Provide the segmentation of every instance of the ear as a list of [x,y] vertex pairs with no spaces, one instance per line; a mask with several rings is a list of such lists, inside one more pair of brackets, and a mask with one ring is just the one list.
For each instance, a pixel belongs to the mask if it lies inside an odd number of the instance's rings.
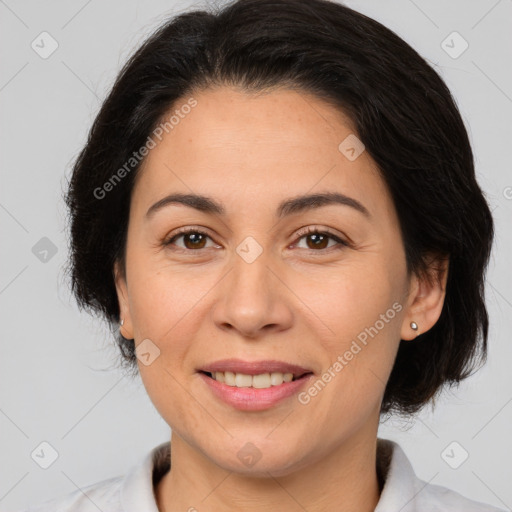
[[[413,275],[410,283],[409,298],[407,309],[404,315],[401,331],[401,339],[406,340],[411,340],[432,328],[440,317],[443,306],[446,293],[446,287],[449,265],[449,257],[431,256],[428,260],[428,271],[427,275],[421,276]],[[418,326],[418,331],[411,328],[411,322],[415,322]]]
[[116,261],[114,265],[114,277],[120,312],[120,319],[123,320],[123,324],[119,329],[124,338],[133,339],[133,325],[129,306],[128,293],[126,278],[121,268],[119,261]]

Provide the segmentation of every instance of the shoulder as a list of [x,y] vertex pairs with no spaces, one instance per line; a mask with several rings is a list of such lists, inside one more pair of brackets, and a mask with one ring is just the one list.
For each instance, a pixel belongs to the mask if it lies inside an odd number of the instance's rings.
[[442,486],[428,483],[417,477],[410,462],[402,448],[394,441],[378,438],[377,445],[377,468],[384,482],[380,499],[374,512],[389,512],[397,509],[403,512],[467,512],[504,512],[504,511],[484,503],[471,500],[457,492]]
[[98,510],[107,510],[110,512],[121,512],[120,503],[120,491],[123,480],[122,475],[92,484],[67,494],[44,502],[36,506],[32,507],[22,512],[98,512]]
[[471,500],[457,492],[439,485],[429,484],[419,480],[424,485],[423,494],[418,501],[421,506],[421,510],[426,512],[442,510],[457,512],[461,511],[468,512],[505,512],[502,510],[484,503]]
[[157,446],[148,453],[124,475],[111,478],[83,487],[63,496],[45,502],[20,512],[96,512],[100,511],[111,512],[158,512],[153,490],[154,484],[170,467],[170,444],[166,442]]

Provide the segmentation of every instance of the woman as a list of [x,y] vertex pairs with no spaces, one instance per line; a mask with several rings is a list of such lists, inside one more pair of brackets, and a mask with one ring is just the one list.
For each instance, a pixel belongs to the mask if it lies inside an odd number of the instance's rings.
[[438,395],[444,386],[462,381],[486,355],[488,322],[482,287],[493,238],[493,219],[475,176],[472,152],[463,122],[447,87],[433,69],[400,38],[380,24],[344,6],[324,0],[238,0],[214,14],[196,10],[171,19],[144,43],[123,69],[95,121],[88,140],[75,165],[67,197],[71,222],[71,273],[74,292],[80,305],[98,312],[119,329],[118,345],[127,368],[139,372],[152,402],[172,430],[172,442],[158,446],[126,476],[101,482],[46,504],[36,510],[153,512],[254,510],[395,512],[499,510],[418,479],[399,444],[376,437],[382,413],[414,414]]

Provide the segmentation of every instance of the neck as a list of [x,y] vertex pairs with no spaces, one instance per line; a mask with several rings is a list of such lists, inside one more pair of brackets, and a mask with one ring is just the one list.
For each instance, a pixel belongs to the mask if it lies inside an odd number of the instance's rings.
[[376,435],[369,439],[363,437],[353,439],[331,451],[327,457],[285,476],[252,477],[235,473],[221,468],[192,447],[179,435],[172,433],[171,469],[158,484],[156,491],[157,504],[160,512],[197,511],[205,512],[222,511],[266,512],[276,510],[319,512],[327,510],[335,510],[339,512],[373,512],[379,500],[380,489],[376,466],[376,454],[377,442]]

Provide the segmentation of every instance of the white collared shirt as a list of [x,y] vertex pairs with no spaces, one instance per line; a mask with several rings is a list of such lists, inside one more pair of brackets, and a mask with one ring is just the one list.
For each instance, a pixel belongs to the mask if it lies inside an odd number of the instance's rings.
[[[105,512],[159,512],[154,495],[154,480],[158,481],[169,469],[170,445],[168,441],[155,447],[135,466],[125,475],[105,480],[29,509],[24,512],[97,512],[101,510]],[[384,484],[375,512],[506,512],[489,505],[471,500],[454,491],[441,486],[426,483],[416,476],[412,466],[404,452],[398,444],[390,440],[377,438],[377,464],[382,472]]]

